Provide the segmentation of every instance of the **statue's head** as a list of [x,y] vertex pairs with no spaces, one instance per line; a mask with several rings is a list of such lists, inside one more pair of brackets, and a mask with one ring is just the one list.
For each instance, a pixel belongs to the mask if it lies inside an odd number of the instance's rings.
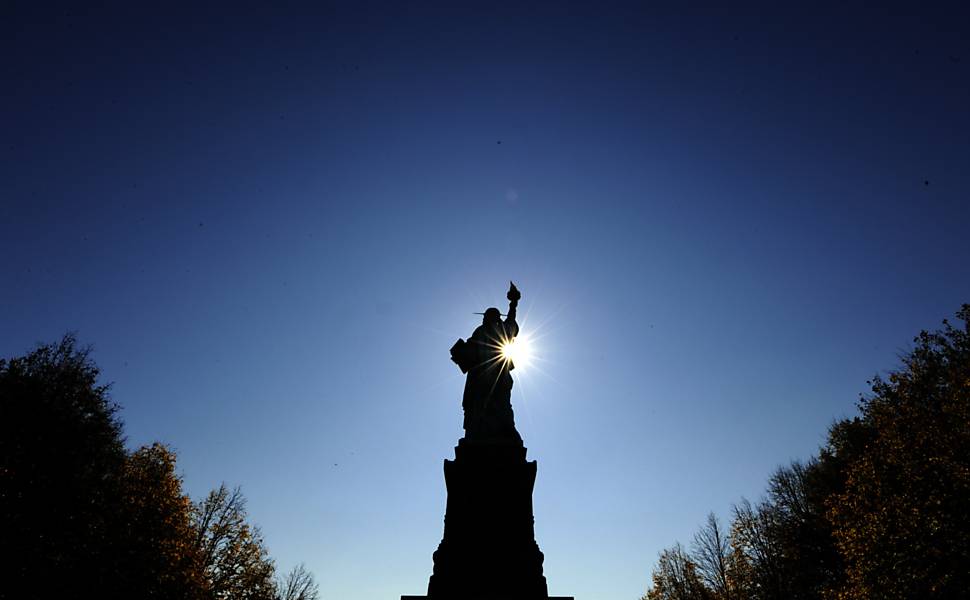
[[491,307],[486,310],[483,315],[483,325],[488,325],[493,326],[501,322],[501,314],[498,308]]

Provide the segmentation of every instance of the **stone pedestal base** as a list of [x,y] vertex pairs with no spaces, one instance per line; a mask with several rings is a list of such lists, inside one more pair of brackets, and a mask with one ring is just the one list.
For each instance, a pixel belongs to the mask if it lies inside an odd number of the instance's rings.
[[[437,596],[433,598],[429,596],[413,596],[403,595],[400,600],[437,600]],[[575,600],[575,597],[547,596],[548,600]],[[486,600],[506,600],[506,596],[497,597],[489,598]]]
[[536,461],[526,461],[526,450],[519,441],[470,441],[462,439],[455,449],[456,459],[443,462],[448,495],[443,539],[434,555],[434,569],[429,584],[427,596],[402,596],[402,600],[549,600],[545,578],[542,571],[543,555],[535,541],[532,496],[537,470]]

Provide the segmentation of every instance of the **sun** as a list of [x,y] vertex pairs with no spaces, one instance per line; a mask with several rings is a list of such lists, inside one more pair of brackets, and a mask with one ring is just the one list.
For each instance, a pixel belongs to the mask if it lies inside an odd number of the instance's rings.
[[525,334],[520,334],[509,342],[501,343],[501,351],[502,357],[506,360],[512,361],[517,368],[528,367],[532,360],[533,356],[533,348],[529,336]]

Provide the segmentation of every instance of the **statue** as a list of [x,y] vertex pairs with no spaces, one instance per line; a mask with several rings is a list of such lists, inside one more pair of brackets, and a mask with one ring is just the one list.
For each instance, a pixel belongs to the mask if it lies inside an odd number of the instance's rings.
[[515,319],[517,304],[522,295],[511,281],[507,296],[509,308],[504,322],[499,309],[492,307],[484,311],[482,325],[477,328],[467,341],[459,339],[451,349],[451,358],[467,376],[463,397],[465,439],[472,440],[511,441],[521,444],[522,440],[514,425],[514,417],[510,399],[513,382],[510,372],[514,367],[511,359],[503,355],[502,348],[513,341],[519,330]]
[[434,565],[426,596],[402,596],[400,600],[574,600],[570,597],[550,597],[543,570],[544,556],[536,541],[532,497],[537,474],[537,462],[527,460],[527,451],[515,427],[510,398],[513,381],[510,373],[514,366],[502,348],[513,341],[519,332],[516,320],[516,310],[521,294],[511,281],[508,293],[509,307],[505,320],[496,307],[483,312],[483,322],[467,340],[459,339],[451,349],[451,358],[466,375],[463,400],[465,434],[455,448],[455,460],[444,460],[443,467],[447,496],[442,540],[433,554]]

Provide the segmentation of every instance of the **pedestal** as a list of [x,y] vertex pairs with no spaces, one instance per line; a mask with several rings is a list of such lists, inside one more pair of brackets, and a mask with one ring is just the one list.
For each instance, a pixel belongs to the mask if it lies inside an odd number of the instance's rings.
[[402,596],[402,600],[549,600],[542,568],[543,556],[535,540],[532,495],[538,463],[526,460],[526,448],[518,441],[469,441],[463,438],[455,449],[455,461],[444,460],[447,501],[443,539],[434,553],[434,567],[426,596]]

